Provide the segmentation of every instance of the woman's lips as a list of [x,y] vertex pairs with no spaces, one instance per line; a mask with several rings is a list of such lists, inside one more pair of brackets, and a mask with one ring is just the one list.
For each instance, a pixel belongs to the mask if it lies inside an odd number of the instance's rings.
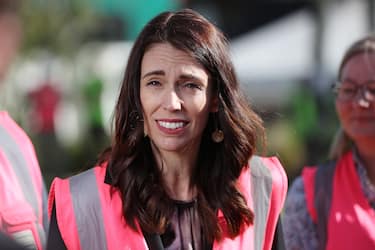
[[172,119],[174,120],[168,119],[168,120],[163,119],[163,120],[156,120],[158,128],[165,133],[170,134],[178,134],[182,132],[188,123],[187,121],[178,119]]

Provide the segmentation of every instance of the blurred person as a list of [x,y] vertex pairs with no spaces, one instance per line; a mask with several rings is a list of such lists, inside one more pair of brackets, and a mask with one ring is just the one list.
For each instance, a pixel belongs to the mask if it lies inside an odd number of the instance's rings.
[[[0,231],[7,235],[29,249],[42,249],[45,242],[48,223],[46,200],[47,202],[47,196],[34,148],[29,138],[26,134],[9,115],[6,111],[0,111]],[[18,46],[20,42],[21,30],[20,20],[18,16],[18,9],[20,2],[13,0],[0,0],[0,72],[1,80],[5,77],[6,71],[17,51]]]
[[335,139],[332,144],[329,161],[318,166],[303,168],[301,176],[295,179],[288,194],[283,215],[283,226],[285,237],[286,249],[375,249],[375,35],[370,35],[354,43],[346,52],[339,67],[338,80],[334,86],[336,111],[341,125]]
[[59,142],[56,135],[55,118],[60,102],[62,98],[59,90],[54,83],[48,80],[44,80],[38,87],[33,89],[27,93],[28,107],[29,111],[28,120],[32,134],[32,140],[37,150],[39,163],[42,167],[42,174],[47,188],[49,187],[53,179],[57,176],[61,177],[68,176],[69,168],[68,166],[72,166],[74,164],[69,164],[69,158],[64,149]]
[[114,114],[114,136],[111,147],[103,153],[95,167],[67,179],[56,178],[52,184],[49,196],[51,223],[47,249],[250,249],[271,249],[278,217],[286,195],[287,177],[277,157],[263,157],[254,155],[258,150],[257,143],[263,138],[264,130],[261,119],[250,107],[239,86],[229,54],[227,41],[220,30],[198,13],[188,9],[175,12],[163,12],[150,21],[139,35],[130,54]]

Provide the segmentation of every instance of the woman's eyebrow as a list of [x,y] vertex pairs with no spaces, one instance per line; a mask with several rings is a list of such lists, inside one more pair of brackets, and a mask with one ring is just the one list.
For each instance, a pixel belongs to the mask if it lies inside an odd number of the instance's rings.
[[143,79],[151,75],[165,75],[165,72],[162,70],[153,70],[155,71],[151,71],[143,75],[142,78]]
[[180,79],[185,80],[201,81],[203,80],[201,78],[191,74],[183,74],[179,76]]

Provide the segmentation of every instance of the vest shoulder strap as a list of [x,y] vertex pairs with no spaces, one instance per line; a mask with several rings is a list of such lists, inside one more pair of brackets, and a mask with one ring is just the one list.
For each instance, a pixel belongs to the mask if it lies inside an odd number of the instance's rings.
[[[100,167],[95,167],[67,179],[61,179],[57,178],[52,182],[49,200],[49,213],[51,217],[53,204],[55,204],[56,210],[56,215],[61,235],[68,249],[81,249],[104,250],[108,249],[103,211],[100,192],[102,187],[97,185],[104,179],[103,171]],[[91,238],[95,234],[95,240]]]
[[330,210],[332,198],[333,177],[335,172],[336,162],[334,161],[330,161],[325,163],[318,166],[315,177],[314,201],[314,205],[316,210],[317,216],[317,221],[316,225],[319,245],[319,249],[324,250],[326,245],[327,239],[327,228]]
[[[280,212],[284,203],[288,186],[286,174],[279,160],[275,157],[266,157],[253,156],[250,161],[252,190],[252,194],[254,201],[254,210],[256,223],[255,226],[255,242],[256,244],[255,249],[270,249],[272,245],[272,238],[274,237],[276,226]],[[278,244],[282,244],[283,239],[281,237]]]

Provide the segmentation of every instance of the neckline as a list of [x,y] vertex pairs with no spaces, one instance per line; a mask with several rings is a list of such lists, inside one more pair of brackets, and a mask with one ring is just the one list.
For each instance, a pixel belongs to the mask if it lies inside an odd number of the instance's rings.
[[174,203],[173,204],[179,207],[187,208],[192,207],[197,203],[197,199],[195,198],[191,199],[193,200],[178,200],[172,199],[170,200]]

